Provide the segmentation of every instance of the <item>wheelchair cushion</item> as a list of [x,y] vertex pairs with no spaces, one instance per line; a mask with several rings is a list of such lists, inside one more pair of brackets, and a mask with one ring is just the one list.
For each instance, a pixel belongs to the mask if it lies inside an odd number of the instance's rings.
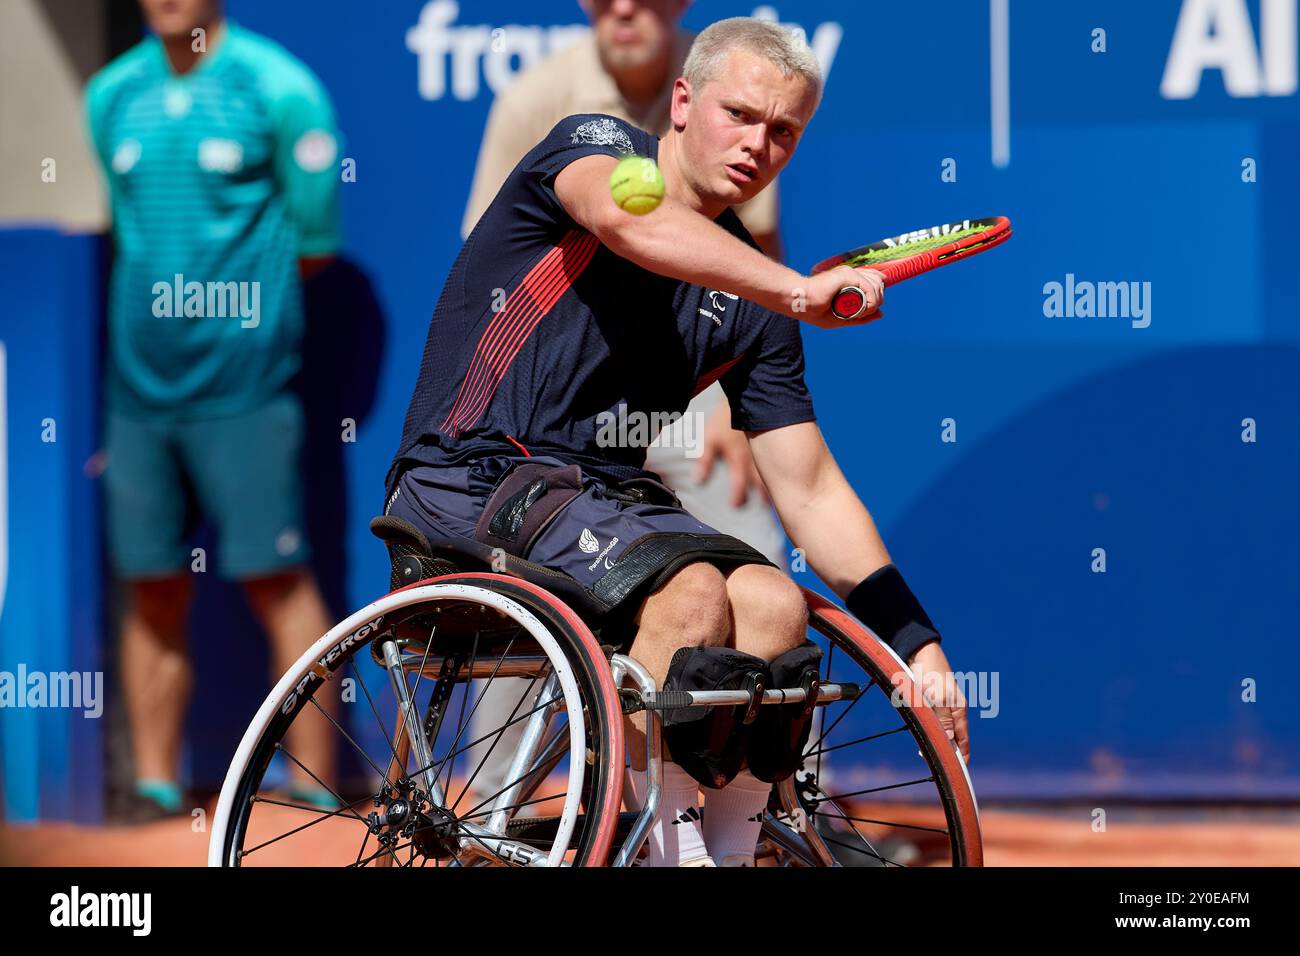
[[[549,590],[583,616],[598,619],[608,612],[609,607],[568,576],[512,555],[503,553],[486,544],[469,539],[448,537],[428,537],[407,520],[396,516],[384,515],[373,518],[370,523],[370,530],[388,546],[393,564],[392,588],[405,586],[426,578],[459,572],[494,572],[521,578]],[[423,558],[420,569],[425,576],[411,580],[410,563],[401,564],[402,560],[410,557]]]

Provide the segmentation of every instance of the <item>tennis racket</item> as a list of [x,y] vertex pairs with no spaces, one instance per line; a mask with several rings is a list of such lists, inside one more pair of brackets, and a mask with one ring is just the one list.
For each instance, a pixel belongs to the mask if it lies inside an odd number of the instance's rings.
[[[943,224],[902,234],[825,259],[812,268],[813,275],[841,265],[862,269],[871,269],[881,273],[888,286],[989,249],[1007,240],[1011,235],[1011,222],[1005,215]],[[832,304],[832,313],[842,320],[858,318],[866,308],[866,296],[858,287],[845,287],[838,292]]]

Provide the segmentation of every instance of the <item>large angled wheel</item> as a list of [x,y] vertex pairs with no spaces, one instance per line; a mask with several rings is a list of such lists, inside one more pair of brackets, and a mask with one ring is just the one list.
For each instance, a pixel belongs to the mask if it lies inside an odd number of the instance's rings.
[[[606,656],[589,629],[570,608],[544,590],[517,578],[483,572],[448,575],[395,591],[354,614],[319,640],[279,682],[244,734],[221,791],[209,847],[209,865],[466,866],[605,866],[618,824],[624,754],[622,713]],[[528,751],[514,759],[514,774],[496,794],[470,797],[477,770],[467,757],[476,744],[491,746],[507,725],[523,725]],[[329,728],[338,751],[362,772],[349,777],[316,771],[295,747],[294,722],[308,720]],[[470,740],[470,719],[484,686],[507,676],[521,691],[513,713],[498,727]],[[317,798],[307,801],[286,786],[287,777],[310,780]],[[337,702],[340,684],[352,692]]]
[[925,704],[913,674],[889,647],[843,609],[807,588],[811,637],[823,646],[821,682],[858,685],[856,697],[826,704],[809,739],[803,769],[777,787],[758,854],[785,866],[888,866],[921,865],[981,866],[983,857],[978,808],[965,764],[954,743],[947,738],[934,711]]

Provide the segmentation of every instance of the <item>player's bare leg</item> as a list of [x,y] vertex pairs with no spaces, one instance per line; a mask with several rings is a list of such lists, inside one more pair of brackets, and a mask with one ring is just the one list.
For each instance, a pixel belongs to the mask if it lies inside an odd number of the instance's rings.
[[[724,646],[728,640],[731,622],[725,579],[714,565],[697,561],[683,567],[645,601],[637,617],[638,632],[629,654],[649,671],[657,688],[662,688],[674,653],[681,647]],[[659,818],[647,839],[649,866],[715,865],[706,850],[699,809],[699,784],[673,761],[666,746],[663,755],[663,787]],[[624,720],[633,769],[628,804],[634,810],[644,805],[647,790],[645,716],[642,712]]]
[[[760,565],[743,565],[726,572],[726,585],[734,626],[732,641],[735,649],[771,661],[805,642],[808,617],[806,601],[797,585],[777,568]],[[719,866],[752,866],[763,813],[767,805],[771,784],[759,780],[745,768],[725,788],[705,790],[703,832],[710,855]]]
[[766,565],[750,564],[730,569],[725,573],[726,589],[734,626],[733,645],[736,649],[770,661],[805,641],[808,618],[807,604],[798,586],[780,570]]
[[[731,630],[731,615],[725,578],[716,566],[704,562],[692,562],[672,575],[669,580],[646,599],[634,622],[639,628],[629,654],[650,672],[657,688],[662,688],[672,657],[678,648],[694,646],[723,646],[728,643]],[[634,770],[646,770],[645,714],[639,713],[626,718],[627,744]]]

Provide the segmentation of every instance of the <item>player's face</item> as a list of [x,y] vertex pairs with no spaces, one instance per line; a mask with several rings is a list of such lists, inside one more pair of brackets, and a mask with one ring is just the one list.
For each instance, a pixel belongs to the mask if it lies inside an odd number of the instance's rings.
[[208,24],[220,11],[221,5],[220,0],[140,0],[141,9],[150,29],[163,38],[189,36],[194,27]]
[[798,76],[784,76],[778,67],[762,57],[744,50],[730,52],[722,74],[691,93],[688,110],[681,112],[685,124],[678,122],[678,102],[674,103],[674,124],[683,125],[682,139],[698,193],[731,206],[749,200],[775,178],[793,154],[798,141],[816,109],[816,94],[811,85]]
[[591,18],[602,60],[608,70],[616,73],[620,70],[638,68],[667,57],[671,53],[673,32],[689,0],[584,0],[583,5]]

